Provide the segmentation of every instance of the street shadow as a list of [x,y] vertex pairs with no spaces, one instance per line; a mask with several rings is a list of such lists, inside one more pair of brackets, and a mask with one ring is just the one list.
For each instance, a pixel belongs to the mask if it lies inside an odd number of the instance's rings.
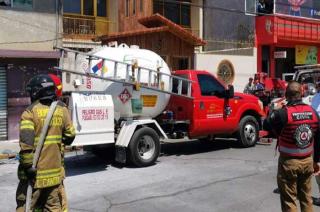
[[240,144],[237,140],[233,139],[216,139],[213,141],[208,141],[196,140],[188,141],[180,143],[167,143],[162,145],[161,148],[161,156],[169,156],[173,155],[177,156],[184,155],[189,155],[203,153],[222,150],[229,149],[237,149],[242,148]]
[[90,152],[83,151],[77,152],[72,152],[68,154],[65,158],[66,176],[73,176],[91,173],[101,172],[102,171],[106,171],[110,165],[111,167],[114,162],[114,154],[110,150],[106,150],[103,154],[103,152],[99,152],[99,154],[94,154]]
[[[124,168],[139,168],[134,165],[129,162],[129,161],[125,164],[120,164],[115,161],[115,151],[114,147],[108,147],[110,148],[105,148],[94,151],[94,155],[92,152],[81,151],[77,152],[71,152],[65,157],[66,175],[69,176],[73,176],[97,172],[104,171],[108,169],[108,167],[113,167],[121,169]],[[160,157],[171,156],[189,155],[203,153],[228,149],[235,149],[242,148],[239,142],[234,139],[216,139],[213,141],[208,141],[192,140],[183,142],[175,143],[166,143],[161,145]],[[161,161],[159,159],[151,166],[155,165]]]

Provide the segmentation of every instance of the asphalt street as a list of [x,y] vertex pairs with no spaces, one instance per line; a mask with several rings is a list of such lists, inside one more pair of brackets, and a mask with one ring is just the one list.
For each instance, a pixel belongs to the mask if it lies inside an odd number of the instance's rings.
[[[144,168],[137,168],[129,166],[121,166],[113,162],[112,150],[106,151],[104,156],[97,157],[89,153],[83,152],[69,153],[66,158],[67,172],[67,178],[65,182],[71,212],[79,212],[83,211],[102,212],[110,211],[115,212],[154,212],[170,211],[177,212],[181,211],[186,212],[192,211],[199,212],[271,212],[280,211],[279,195],[272,192],[276,187],[277,156],[275,156],[274,146],[257,145],[252,148],[240,148],[235,141],[225,140],[219,140],[211,143],[193,141],[188,143],[168,144],[162,146],[162,153],[155,165]],[[17,160],[5,160],[0,162],[0,212],[10,212],[15,210],[15,192],[18,181],[16,176]],[[313,178],[313,195],[318,195],[317,186]],[[320,211],[320,207],[315,206],[315,211]]]

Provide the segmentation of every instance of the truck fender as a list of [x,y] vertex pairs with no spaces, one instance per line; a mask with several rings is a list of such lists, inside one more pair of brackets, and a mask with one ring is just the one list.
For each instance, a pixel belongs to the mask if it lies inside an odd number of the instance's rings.
[[256,114],[261,117],[265,116],[263,115],[265,114],[262,114],[260,109],[258,105],[250,103],[245,105],[244,105],[239,108],[239,112],[240,116],[237,118],[239,118],[238,122],[240,121],[244,114],[248,113],[248,111],[250,111]]
[[128,120],[123,122],[122,125],[121,129],[116,141],[116,146],[121,147],[128,147],[129,144],[132,137],[134,133],[139,127],[140,126],[147,126],[154,129],[158,134],[158,135],[164,139],[167,139],[167,136],[159,125],[156,120],[148,119],[144,119],[146,120]]

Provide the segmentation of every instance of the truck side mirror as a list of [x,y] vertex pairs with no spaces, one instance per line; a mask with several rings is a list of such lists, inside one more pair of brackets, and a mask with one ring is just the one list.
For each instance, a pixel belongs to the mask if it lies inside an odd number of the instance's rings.
[[225,98],[229,99],[234,97],[234,89],[233,85],[228,85],[228,90],[227,88]]

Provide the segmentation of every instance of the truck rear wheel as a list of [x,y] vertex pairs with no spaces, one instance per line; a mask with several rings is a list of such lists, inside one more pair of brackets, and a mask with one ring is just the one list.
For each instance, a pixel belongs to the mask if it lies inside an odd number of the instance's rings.
[[246,116],[244,116],[240,121],[239,126],[239,130],[237,134],[237,136],[241,143],[243,147],[250,147],[255,145],[258,139],[259,133],[259,125],[255,117],[248,115]]
[[129,144],[129,157],[131,162],[135,165],[139,167],[143,167],[152,165],[157,159],[159,155],[160,151],[160,143],[158,134],[152,128],[146,127],[144,127],[137,130],[132,137]]

